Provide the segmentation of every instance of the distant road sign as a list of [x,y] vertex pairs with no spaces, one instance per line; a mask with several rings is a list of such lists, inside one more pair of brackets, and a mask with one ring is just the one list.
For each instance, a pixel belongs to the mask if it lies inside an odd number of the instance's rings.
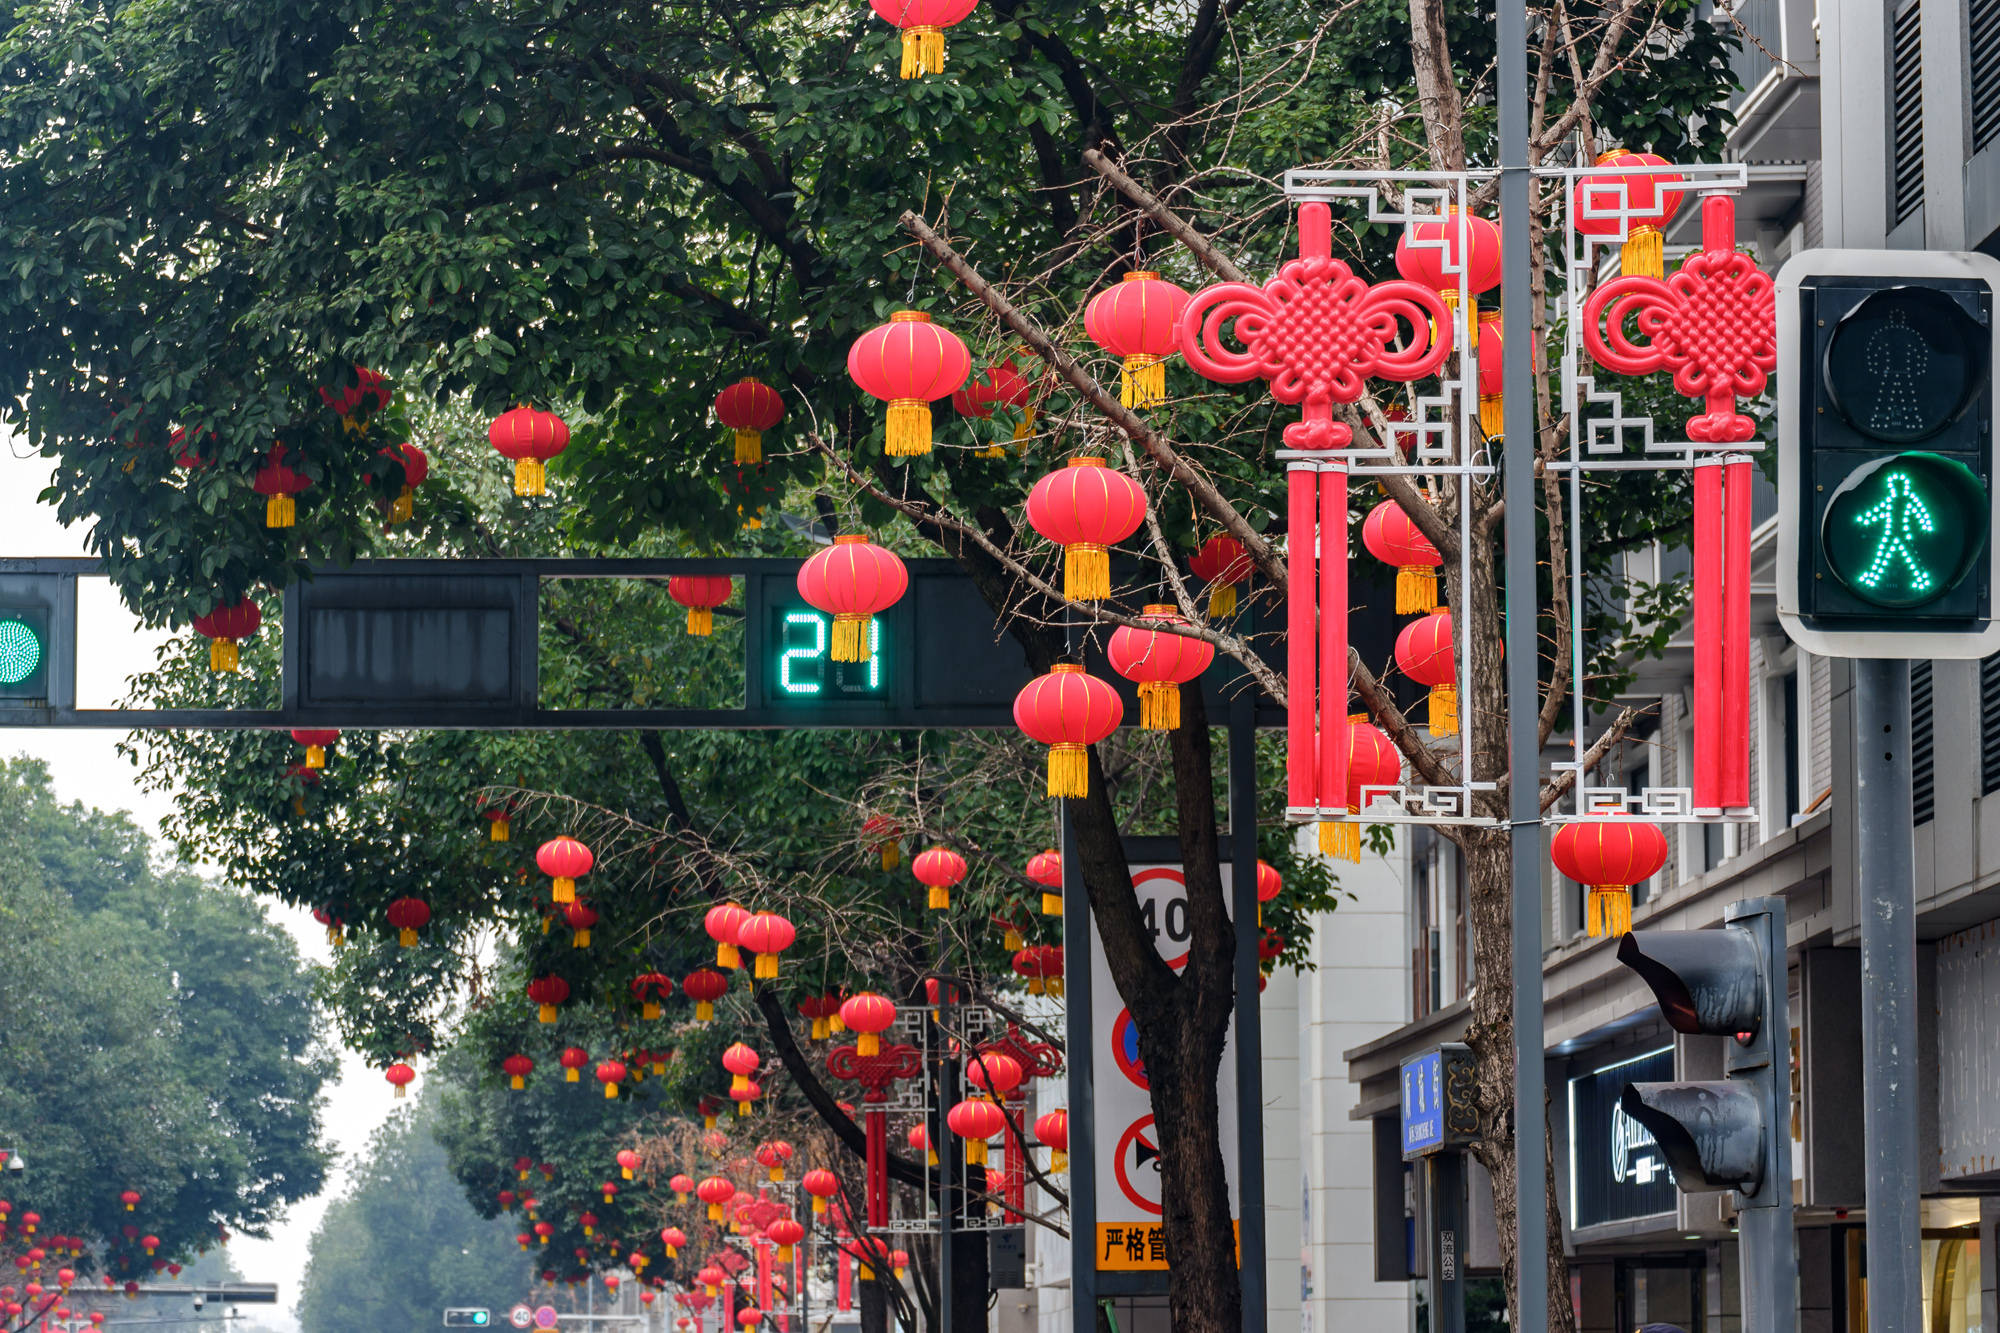
[[552,1329],[558,1327],[559,1315],[555,1308],[547,1305],[535,1308],[533,1315],[533,1327],[541,1329]]
[[524,1304],[518,1304],[509,1311],[508,1319],[513,1328],[524,1329],[531,1327],[533,1318],[532,1311]]

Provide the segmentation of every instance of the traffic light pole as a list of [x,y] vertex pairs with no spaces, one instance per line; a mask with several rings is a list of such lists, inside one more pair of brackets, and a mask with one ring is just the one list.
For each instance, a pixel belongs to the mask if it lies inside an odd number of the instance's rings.
[[1910,687],[1908,660],[1858,659],[1853,662],[1855,721],[1855,790],[1862,988],[1867,1303],[1870,1333],[1901,1333],[1921,1326],[1922,1304],[1918,1166],[1918,1089]]

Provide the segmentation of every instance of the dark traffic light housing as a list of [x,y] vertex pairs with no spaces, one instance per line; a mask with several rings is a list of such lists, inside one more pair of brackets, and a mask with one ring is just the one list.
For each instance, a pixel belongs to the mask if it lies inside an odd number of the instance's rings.
[[443,1311],[443,1327],[488,1327],[492,1325],[492,1318],[490,1310],[485,1308],[451,1308]]
[[1786,264],[1778,279],[1780,498],[1778,594],[1780,616],[1795,642],[1826,655],[1902,657],[1980,656],[1999,645],[1992,604],[2000,558],[1991,541],[1997,495],[1993,443],[1996,291],[2000,291],[2000,263],[1984,256],[1920,252],[1808,251]]
[[[0,708],[42,708],[60,700],[52,700],[55,682],[68,683],[66,651],[73,636],[74,582],[59,575],[19,575],[0,572]],[[59,657],[65,669],[58,670]]]

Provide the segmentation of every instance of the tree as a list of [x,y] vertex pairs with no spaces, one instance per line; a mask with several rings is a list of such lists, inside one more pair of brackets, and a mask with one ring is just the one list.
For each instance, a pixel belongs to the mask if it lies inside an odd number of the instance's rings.
[[[998,0],[952,33],[952,73],[899,86],[885,71],[894,43],[858,9],[767,3],[715,12],[551,1],[477,14],[438,0],[385,7],[329,0],[269,17],[224,0],[144,7],[26,6],[6,54],[21,74],[0,102],[9,166],[0,173],[0,260],[17,278],[0,306],[15,357],[6,389],[30,438],[59,457],[56,494],[67,516],[87,516],[121,588],[153,616],[179,619],[293,574],[304,554],[336,557],[374,543],[361,445],[317,404],[315,387],[347,383],[356,361],[393,372],[406,387],[490,411],[522,398],[567,404],[579,431],[558,473],[569,508],[545,531],[597,549],[731,542],[739,513],[774,504],[959,560],[1039,670],[1062,658],[1071,616],[1105,629],[1145,597],[1066,611],[1017,512],[1026,486],[1067,452],[1104,452],[1148,486],[1156,523],[1133,545],[1157,585],[1212,531],[1243,542],[1269,594],[1281,593],[1274,407],[1255,393],[1188,392],[1141,418],[1099,387],[1103,358],[1073,333],[1082,296],[1137,255],[1190,283],[1286,252],[1288,221],[1263,182],[1298,162],[1458,168],[1491,156],[1479,84],[1492,55],[1486,16],[1431,0],[1348,2],[1324,12],[1255,0],[1131,16],[1077,0]],[[1215,772],[1207,721],[1196,699],[1170,742],[1148,752],[1170,789],[1188,878],[1192,948],[1180,976],[1159,966],[1130,897],[1106,755],[1072,816],[1088,895],[1120,995],[1134,1014],[1161,1130],[1179,1146],[1164,1164],[1175,1327],[1214,1333],[1239,1323],[1213,1087],[1234,991],[1212,803]],[[1682,0],[1647,8],[1612,0],[1542,11],[1534,146],[1538,158],[1609,132],[1670,155],[1705,152],[1730,40]],[[950,426],[930,459],[896,463],[840,366],[846,345],[901,298],[954,316],[988,365],[1027,340],[1042,425],[1023,455],[976,456],[994,426]],[[1486,1159],[1512,1235],[1504,842],[1480,833],[1463,840],[1474,902]],[[1502,736],[1492,495],[1441,493],[1435,508],[1395,482],[1387,487],[1448,556],[1459,506],[1474,510],[1473,578],[1449,590],[1474,651],[1468,702]],[[729,467],[707,437],[685,444],[721,382],[752,369],[787,388],[795,448],[756,473]],[[298,530],[258,529],[242,483],[280,433],[313,483]],[[1600,505],[1589,551],[1597,559],[1685,508],[1671,487]],[[1357,690],[1419,771],[1436,781],[1444,768],[1363,663]],[[1185,602],[1201,633],[1281,696],[1262,643]],[[171,426],[208,440],[213,463],[167,485]],[[984,321],[957,315],[926,266],[938,262],[981,297]],[[435,990],[372,996],[416,1029]],[[1551,655],[1545,731],[1572,683],[1560,650]],[[1132,188],[1104,190],[1084,151],[1121,165]],[[1384,271],[1388,237],[1355,236],[1364,267]],[[1563,419],[1543,390],[1541,449],[1557,447]],[[484,539],[457,503],[438,537]],[[928,262],[895,229],[904,207],[917,218]],[[1505,756],[1486,748],[1466,778],[1501,776]],[[753,549],[800,549],[766,528]]]

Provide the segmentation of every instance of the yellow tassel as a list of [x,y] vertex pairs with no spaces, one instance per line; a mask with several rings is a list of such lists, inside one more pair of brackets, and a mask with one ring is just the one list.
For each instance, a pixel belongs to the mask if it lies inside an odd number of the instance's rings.
[[1236,586],[1231,583],[1217,585],[1211,589],[1209,597],[1208,613],[1211,619],[1228,617],[1235,614],[1238,600]]
[[656,1060],[652,1062],[651,1071],[655,1076],[663,1076],[666,1071],[666,1065],[664,1060]]
[[1003,459],[1007,456],[1005,448],[998,444],[993,444],[988,447],[975,452],[974,457],[984,459]]
[[950,905],[949,888],[942,886],[930,886],[927,898],[927,909],[932,910],[948,910]]
[[740,1118],[749,1116],[753,1110],[750,1101],[739,1102],[737,1108],[737,1114]]
[[813,1195],[812,1209],[815,1215],[823,1215],[828,1211],[829,1201],[825,1198]]
[[1180,727],[1180,695],[1178,685],[1173,682],[1148,681],[1140,683],[1137,691],[1141,705],[1141,724],[1143,729],[1172,730]]
[[1050,797],[1085,797],[1088,792],[1088,767],[1086,746],[1059,743],[1051,747],[1048,762],[1046,794]]
[[1358,823],[1341,821],[1324,821],[1319,824],[1319,844],[1322,854],[1356,863],[1360,861],[1360,832]]
[[618,1097],[618,1084],[614,1082],[607,1082],[604,1086],[605,1090],[604,1095],[607,1099],[614,1099]]
[[1659,278],[1663,276],[1663,235],[1656,227],[1641,225],[1632,229],[1628,238],[1621,247],[1621,274]]
[[589,947],[591,936],[590,930],[586,928],[573,931],[573,948],[585,948]]
[[1124,407],[1142,409],[1164,403],[1165,395],[1164,358],[1143,354],[1125,356],[1121,378],[1120,402]]
[[[760,506],[756,511],[745,518],[742,524],[743,530],[757,530],[762,528],[761,515],[764,509]],[[740,516],[744,513],[743,508],[739,505],[738,512]]]
[[325,765],[325,747],[317,745],[309,745],[306,752],[306,767],[310,769],[323,769]]
[[534,458],[516,459],[514,489],[516,496],[540,496],[545,494],[546,471],[542,460]]
[[902,45],[900,77],[906,80],[920,77],[924,72],[922,61],[920,37],[914,27],[902,30],[901,39]]
[[843,1018],[836,1013],[829,1016],[827,1020],[828,1030],[831,1035],[840,1035],[848,1030]]
[[661,1014],[661,1007],[657,1002],[647,1001],[642,1003],[642,1017],[646,1020],[657,1020]]
[[735,447],[735,463],[739,465],[761,465],[764,460],[761,442],[761,432],[755,429],[738,428],[734,431]]
[[564,877],[557,877],[553,879],[552,896],[553,901],[562,905],[575,901],[575,883],[572,878]]
[[513,1076],[509,1079],[512,1090],[523,1090],[525,1086],[524,1076]]
[[510,840],[510,821],[506,818],[500,818],[489,821],[489,836],[491,842],[506,842]]
[[920,26],[917,30],[920,36],[920,52],[925,73],[942,73],[945,66],[945,40],[942,28],[931,26]]
[[[831,649],[832,660],[838,662],[865,662],[870,660],[869,632],[872,616],[865,614],[838,613],[835,617]],[[884,852],[885,868],[890,868],[889,853]]]
[[1027,982],[1030,995],[1042,995],[1046,993],[1045,980],[1039,977],[1030,977]]
[[390,505],[387,521],[392,524],[411,521],[414,511],[413,490],[406,486],[400,492],[396,499]]
[[541,919],[541,933],[545,935],[551,933],[553,923],[555,918],[552,914],[544,914]]
[[1065,545],[1064,596],[1071,601],[1098,601],[1110,596],[1108,549],[1095,543],[1079,542]]
[[1024,407],[1021,419],[1015,426],[1012,437],[1013,441],[1018,442],[1031,438],[1034,432],[1034,426],[1038,416],[1037,409],[1032,406]]
[[1018,929],[1010,926],[1004,929],[1003,936],[1003,948],[1011,953],[1023,948],[1024,940]]
[[1428,612],[1436,606],[1437,579],[1432,568],[1424,566],[1399,566],[1396,587],[1396,613],[1400,615]]
[[282,494],[267,497],[266,516],[266,528],[277,529],[288,528],[294,525],[296,513],[295,502],[291,496]]
[[886,453],[892,457],[910,457],[926,455],[932,451],[932,419],[929,403],[921,399],[892,399],[888,407],[885,442]]
[[1064,979],[1059,975],[1045,978],[1044,983],[1046,994],[1055,997],[1062,997],[1064,993]]
[[1481,431],[1488,439],[1497,439],[1502,435],[1504,428],[1503,405],[1503,394],[1480,394],[1478,414]]
[[[1479,319],[1479,304],[1477,296],[1468,299],[1467,334],[1465,349],[1467,353],[1476,352],[1478,341]],[[1455,305],[1455,289],[1447,299],[1447,305]]]
[[1433,686],[1429,698],[1429,729],[1434,736],[1456,735],[1459,730],[1458,699],[1456,685]]
[[[697,1021],[705,1023],[713,1020],[714,1014],[714,1006],[712,1001],[697,1001],[696,1010]],[[713,1128],[712,1122],[708,1127]]]
[[1631,930],[1631,899],[1629,885],[1594,885],[1589,888],[1585,914],[1587,935],[1594,937],[1609,935],[1618,936]]
[[418,932],[414,929],[405,927],[399,929],[399,946],[406,948],[415,946],[418,941]]
[[755,958],[753,976],[758,979],[775,979],[778,974],[778,955],[772,954],[758,954]]
[[543,1004],[538,1007],[538,1022],[545,1024],[554,1024],[557,1020],[558,1010],[555,1005]]
[[826,1019],[817,1017],[811,1020],[811,1039],[817,1041],[826,1039],[828,1035]]
[[302,797],[295,797],[292,803],[293,814],[298,817],[303,817],[305,814],[304,802]]
[[1062,895],[1055,891],[1045,890],[1042,896],[1041,911],[1043,915],[1059,917],[1063,914],[1063,902]]
[[971,1166],[984,1167],[987,1163],[987,1140],[976,1138],[971,1138],[966,1140],[965,1156],[967,1164]]
[[580,1072],[574,1068],[569,1068],[565,1070],[565,1081],[575,1083],[580,1081]]
[[1065,1150],[1057,1149],[1052,1151],[1050,1170],[1053,1175],[1067,1172],[1068,1162],[1068,1154]]
[[734,970],[741,968],[741,959],[740,952],[736,946],[727,943],[717,942],[717,966],[726,970]]
[[[708,1207],[708,1215],[710,1221],[722,1221],[722,1211],[720,1205],[711,1203]],[[712,1287],[708,1290],[711,1295],[715,1294],[715,1289]],[[712,1122],[710,1127],[713,1127]]]
[[[880,863],[883,870],[894,870],[900,863],[900,850],[898,841],[892,840],[882,844],[880,851]],[[863,641],[865,643],[865,635]]]
[[237,672],[239,668],[239,653],[236,641],[231,639],[216,639],[211,641],[210,652],[210,664],[212,672]]
[[692,636],[711,636],[713,632],[713,617],[711,607],[689,607],[687,619],[687,632]]
[[395,1099],[403,1099],[406,1095],[406,1087],[402,1085],[396,1085],[394,1092]]
[[869,1057],[878,1055],[880,1051],[880,1041],[878,1035],[874,1033],[862,1033],[857,1036],[856,1049],[857,1055],[864,1057]]

